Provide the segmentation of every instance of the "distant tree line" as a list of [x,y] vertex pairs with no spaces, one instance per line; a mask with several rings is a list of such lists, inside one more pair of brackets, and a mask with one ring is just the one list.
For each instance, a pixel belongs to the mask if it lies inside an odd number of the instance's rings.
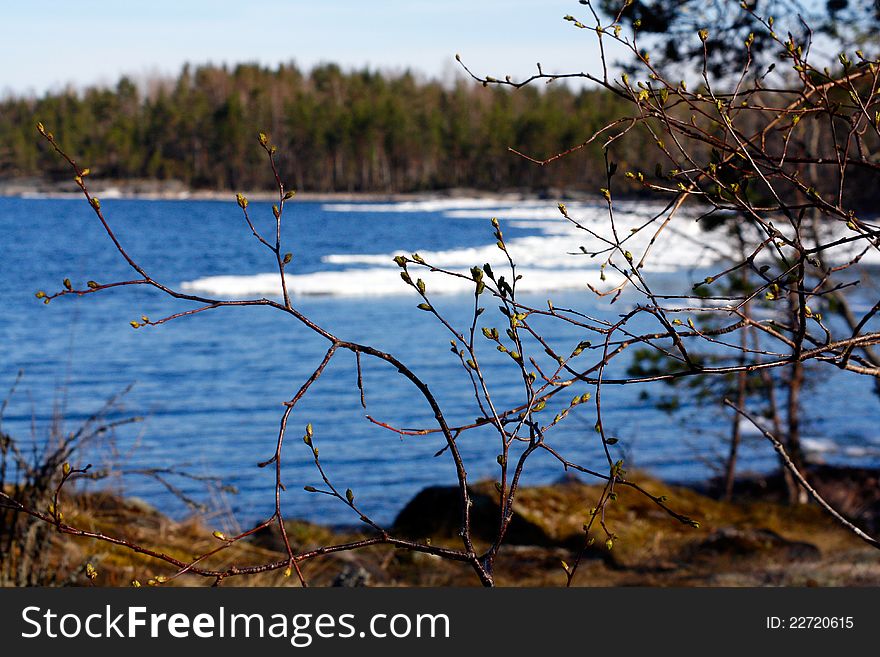
[[[0,101],[0,179],[68,175],[33,131],[36,120],[51,126],[64,148],[89,165],[94,175],[114,179],[178,180],[192,188],[253,189],[270,186],[253,143],[259,129],[270,134],[286,177],[301,191],[410,191],[457,187],[542,189],[555,187],[599,189],[605,177],[601,141],[547,167],[539,167],[508,151],[509,146],[541,159],[582,142],[601,127],[633,110],[608,90],[577,90],[559,83],[513,91],[483,86],[462,80],[452,85],[421,79],[409,72],[390,75],[365,70],[348,72],[328,63],[305,73],[291,64],[270,68],[247,64],[230,68],[214,66],[184,67],[178,77],[139,86],[125,76],[114,87],[54,92],[39,98],[13,97]],[[621,152],[633,163],[644,163],[649,149],[640,139],[629,139]]]

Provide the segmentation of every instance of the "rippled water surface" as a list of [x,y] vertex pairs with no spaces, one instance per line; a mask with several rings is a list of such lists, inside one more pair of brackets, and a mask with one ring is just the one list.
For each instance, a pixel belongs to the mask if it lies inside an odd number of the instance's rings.
[[[153,319],[193,307],[138,285],[78,298],[58,299],[46,307],[33,297],[36,290],[56,291],[67,276],[77,285],[133,278],[86,204],[80,200],[0,199],[0,281],[3,285],[0,324],[0,386],[7,391],[20,369],[24,375],[6,410],[2,428],[25,442],[42,440],[57,415],[71,431],[112,396],[132,386],[108,419],[137,415],[145,421],[118,429],[113,440],[94,445],[80,460],[117,469],[182,468],[195,475],[216,475],[239,489],[237,495],[210,495],[196,482],[172,477],[170,481],[191,496],[233,510],[243,524],[272,511],[272,473],[255,465],[273,453],[283,401],[290,398],[321,360],[328,344],[282,313],[266,308],[223,308],[135,332],[127,324],[145,314]],[[396,253],[417,251],[435,265],[462,271],[487,261],[504,271],[488,219],[499,216],[511,252],[522,265],[521,300],[544,308],[549,297],[557,307],[574,307],[597,318],[615,319],[638,299],[624,295],[613,307],[591,295],[586,284],[600,284],[597,263],[577,251],[584,235],[565,223],[552,202],[463,200],[387,204],[296,202],[285,213],[284,239],[294,257],[288,282],[298,309],[343,339],[362,341],[395,354],[430,385],[453,423],[467,423],[477,415],[468,378],[449,350],[449,337],[431,316],[414,308],[419,300],[401,280],[392,259]],[[438,435],[402,438],[365,420],[364,413],[401,427],[432,427],[432,413],[410,385],[389,366],[364,358],[367,412],[360,407],[354,358],[344,352],[336,357],[293,415],[284,458],[287,514],[320,521],[344,523],[356,521],[338,501],[302,492],[302,486],[321,483],[301,438],[303,426],[311,421],[326,471],[341,488],[351,487],[366,511],[387,522],[424,485],[455,482],[449,456],[432,456],[444,444]],[[106,200],[102,203],[121,241],[154,278],[185,291],[224,298],[277,296],[279,288],[269,252],[251,236],[234,202]],[[614,448],[631,463],[672,479],[701,479],[711,474],[708,463],[717,463],[729,422],[717,409],[707,409],[687,428],[641,399],[637,388],[605,388],[605,426],[621,442]],[[828,460],[878,463],[880,406],[865,381],[828,368],[820,372],[807,409],[808,445]],[[648,267],[658,287],[676,288],[699,279],[724,247],[717,236],[703,236],[694,222],[683,219]],[[555,444],[571,459],[601,470],[605,467],[594,429],[595,408],[586,404],[555,430]],[[436,307],[462,323],[474,302],[468,286],[447,277],[424,276]],[[471,479],[494,477],[497,437],[475,430],[460,439]],[[136,473],[110,483],[178,515],[186,509],[160,482]],[[519,400],[516,371],[487,345],[485,368],[499,406]],[[741,467],[762,470],[774,465],[772,451],[752,432],[748,433]],[[564,474],[552,458],[537,456],[530,462],[526,482],[549,482]],[[547,339],[569,347],[584,338],[572,326],[546,324]],[[573,205],[569,210],[585,224],[600,229],[608,222],[599,206]],[[625,231],[651,217],[651,207],[629,203],[618,216]],[[250,204],[261,229],[270,230],[271,212],[267,204]],[[496,305],[489,302],[486,317],[499,326]]]

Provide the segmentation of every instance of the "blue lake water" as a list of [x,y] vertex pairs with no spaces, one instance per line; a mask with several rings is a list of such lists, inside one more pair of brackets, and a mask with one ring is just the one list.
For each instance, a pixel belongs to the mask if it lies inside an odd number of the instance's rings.
[[[21,369],[23,378],[4,415],[2,428],[26,444],[43,442],[54,417],[61,416],[66,430],[73,430],[110,397],[133,385],[109,419],[138,415],[145,421],[118,429],[113,440],[94,444],[76,459],[113,470],[180,467],[195,475],[216,475],[239,489],[237,495],[213,495],[195,481],[172,477],[174,485],[246,525],[272,512],[273,473],[255,466],[272,455],[283,406],[321,360],[328,344],[286,315],[268,308],[223,308],[154,327],[132,331],[128,323],[144,314],[154,319],[193,307],[140,285],[79,297],[60,298],[45,306],[33,297],[36,290],[57,291],[66,276],[81,288],[90,279],[106,282],[133,278],[87,205],[80,199],[45,200],[0,198],[0,389],[5,394]],[[487,217],[499,215],[513,254],[526,264],[522,301],[544,308],[548,299],[599,318],[614,319],[639,299],[625,294],[613,307],[586,290],[586,281],[599,279],[596,264],[569,254],[579,245],[550,202],[460,200],[401,204],[294,202],[285,213],[284,240],[295,257],[290,268],[295,307],[343,339],[360,341],[395,354],[430,385],[452,423],[467,423],[477,416],[469,379],[449,350],[449,336],[429,314],[415,309],[418,299],[402,282],[391,259],[395,253],[417,251],[442,265],[461,270],[499,256]],[[328,473],[340,489],[352,488],[366,511],[381,522],[389,522],[408,499],[426,485],[455,483],[449,456],[432,457],[444,443],[439,434],[403,438],[367,421],[360,405],[353,355],[340,353],[292,415],[284,458],[285,514],[333,524],[357,521],[340,502],[301,489],[321,482],[300,435],[310,421]],[[270,253],[251,236],[235,202],[111,200],[101,202],[121,241],[154,278],[172,286],[227,298],[277,295]],[[695,408],[688,427],[639,398],[639,388],[608,386],[604,391],[605,427],[621,441],[614,449],[631,464],[673,480],[696,480],[710,477],[724,452],[730,421],[718,408]],[[880,404],[866,380],[826,367],[806,406],[808,444],[834,462],[880,464]],[[386,364],[363,359],[368,414],[399,427],[432,427],[432,413],[410,384]],[[570,459],[599,470],[607,469],[594,428],[596,408],[587,403],[554,430],[553,444]],[[672,289],[701,278],[713,257],[707,241],[692,233],[660,256],[656,284]],[[498,437],[480,429],[460,438],[471,481],[497,476]],[[133,474],[101,482],[179,516],[187,508],[156,480]],[[509,361],[486,347],[485,366],[498,406],[519,401],[522,384]],[[465,321],[474,297],[435,277],[427,282],[436,306],[456,321]],[[766,470],[776,465],[771,448],[753,432],[746,433],[741,469]],[[525,483],[551,482],[564,474],[556,460],[537,454],[528,464]],[[547,323],[546,336],[556,344],[574,345],[583,338],[572,325]],[[271,229],[269,204],[250,204],[261,230]],[[583,205],[577,211],[601,223],[600,208]],[[499,326],[496,304],[487,303],[492,325]],[[635,219],[651,208],[626,207]]]

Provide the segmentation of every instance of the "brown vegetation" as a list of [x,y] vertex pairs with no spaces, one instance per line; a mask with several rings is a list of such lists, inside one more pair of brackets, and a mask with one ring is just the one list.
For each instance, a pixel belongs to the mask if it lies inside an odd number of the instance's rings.
[[[742,482],[750,489],[733,502],[724,502],[688,488],[668,485],[639,475],[634,480],[674,500],[678,508],[704,520],[698,531],[668,521],[665,514],[636,493],[623,493],[608,518],[621,531],[612,551],[597,547],[589,550],[573,584],[579,586],[880,586],[880,562],[875,551],[842,528],[829,524],[822,511],[814,506],[789,507],[771,479]],[[559,565],[582,540],[583,500],[596,497],[600,489],[573,480],[560,484],[522,489],[515,508],[519,529],[512,530],[497,562],[496,583],[502,586],[560,586],[566,579]],[[317,586],[468,586],[476,584],[467,566],[424,554],[373,547],[354,553],[341,553],[303,565],[304,576]],[[77,496],[71,508],[72,521],[100,532],[124,526],[133,542],[163,548],[183,560],[212,548],[210,530],[199,518],[176,522],[141,502],[100,494]],[[126,586],[135,580],[146,586],[158,576],[172,577],[176,571],[125,549],[91,539],[71,540],[56,534],[49,552],[49,568],[58,574],[56,584]],[[211,567],[278,560],[284,556],[284,545],[277,533],[266,531],[240,543],[208,562]],[[302,550],[366,538],[370,534],[355,530],[334,529],[290,519],[285,523],[292,543]],[[876,482],[877,473],[825,469],[822,493],[836,499],[848,496],[859,497]],[[410,503],[427,524],[439,529],[420,538],[430,538],[434,544],[454,546],[456,539],[445,524],[443,505],[418,503],[418,496]],[[239,581],[242,585],[275,586],[291,584],[280,571],[272,571]],[[473,486],[475,503],[495,505],[491,481]],[[183,575],[167,582],[177,586],[204,586],[204,578]],[[86,564],[92,564],[97,574],[93,581],[86,573]],[[870,515],[875,523],[880,519],[880,506],[876,505]],[[489,528],[476,526],[475,531],[489,536]],[[454,488],[439,493],[454,498]],[[403,513],[396,525],[407,524]]]

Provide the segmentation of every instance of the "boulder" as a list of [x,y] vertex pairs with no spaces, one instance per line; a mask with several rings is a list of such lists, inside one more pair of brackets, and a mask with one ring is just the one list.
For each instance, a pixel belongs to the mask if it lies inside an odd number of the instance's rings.
[[732,557],[746,557],[750,556],[771,557],[781,560],[794,561],[815,560],[821,557],[820,551],[815,545],[805,542],[790,540],[767,528],[747,528],[723,527],[713,532],[695,548],[695,556],[724,555]]
[[[453,538],[458,536],[461,521],[459,489],[455,487],[433,486],[424,489],[411,500],[398,515],[394,523],[393,533],[414,539],[435,538]],[[469,489],[472,501],[471,514],[471,530],[473,539],[485,542],[492,542],[497,534],[500,515],[500,507],[494,487],[488,490],[489,486],[479,485]],[[566,536],[561,540],[551,530],[528,518],[528,510],[515,503],[514,512],[504,542],[510,545],[557,546],[570,544],[575,537]],[[582,541],[582,535],[576,539]]]

